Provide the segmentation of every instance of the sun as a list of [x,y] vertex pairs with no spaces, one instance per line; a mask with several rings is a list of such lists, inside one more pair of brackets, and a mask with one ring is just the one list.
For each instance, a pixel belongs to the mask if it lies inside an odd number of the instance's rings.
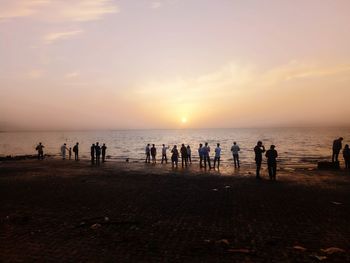
[[182,116],[181,121],[183,124],[187,123],[187,118],[185,117],[183,117]]

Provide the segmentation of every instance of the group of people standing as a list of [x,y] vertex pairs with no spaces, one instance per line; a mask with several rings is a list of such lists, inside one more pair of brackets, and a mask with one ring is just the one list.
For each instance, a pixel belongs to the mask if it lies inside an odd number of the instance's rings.
[[102,154],[102,162],[105,162],[106,155],[106,151],[107,147],[104,142],[102,146],[99,145],[99,142],[96,142],[96,144],[92,144],[90,148],[91,159],[91,163],[94,164],[96,163],[98,165],[100,164],[101,156]]
[[[267,152],[264,146],[260,140],[254,148],[256,167],[256,178],[261,180],[260,173],[263,156],[264,152],[267,160],[269,176],[271,180],[276,180],[277,166],[277,160],[278,154],[275,149],[275,145],[271,145],[269,150]],[[203,146],[201,142],[198,149],[199,163],[200,168],[211,169],[220,167],[221,150],[220,143],[217,143],[216,147],[214,151],[214,163],[212,168],[211,164],[211,160],[210,155],[211,149],[206,141]],[[171,150],[171,159],[172,167],[178,167],[179,158],[181,157],[181,166],[186,167],[192,163],[191,154],[191,149],[190,145],[185,146],[185,144],[182,144],[179,152],[177,145],[175,144]],[[152,146],[148,143],[145,149],[146,158],[145,159],[145,163],[151,163],[155,164],[157,155],[157,149],[153,143]],[[239,156],[240,148],[237,143],[238,142],[233,142],[231,149],[232,154],[235,168],[240,168],[240,163]],[[161,163],[167,163],[167,151],[171,148],[163,143],[162,148],[162,154]]]

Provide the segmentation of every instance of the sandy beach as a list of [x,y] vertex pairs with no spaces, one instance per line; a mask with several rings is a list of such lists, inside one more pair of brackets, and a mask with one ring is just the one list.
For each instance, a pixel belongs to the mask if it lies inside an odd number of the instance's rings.
[[264,180],[257,182],[251,169],[237,171],[226,169],[222,172],[198,170],[196,163],[187,169],[172,170],[170,165],[148,165],[144,164],[107,162],[99,167],[92,166],[87,160],[77,162],[50,158],[42,161],[32,160],[5,161],[0,163],[0,196],[1,200],[0,221],[0,262],[319,262],[350,262],[350,175],[344,171],[334,172],[300,169],[279,171],[277,182],[270,182],[263,170]]

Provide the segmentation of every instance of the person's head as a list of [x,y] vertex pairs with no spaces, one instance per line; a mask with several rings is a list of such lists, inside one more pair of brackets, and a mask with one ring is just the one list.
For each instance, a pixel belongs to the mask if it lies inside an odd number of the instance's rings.
[[147,146],[150,146],[150,144],[147,144]]
[[261,147],[262,145],[262,141],[258,141],[257,144],[257,146]]
[[233,142],[234,145],[236,145],[236,142]]
[[184,143],[183,145],[182,143],[182,147],[185,147]]
[[155,144],[152,144],[153,147],[155,147]]
[[220,143],[217,143],[217,147],[220,147]]
[[343,137],[340,137],[339,140],[342,141],[343,139]]
[[162,144],[163,147],[165,147],[165,144]]
[[208,142],[205,142],[205,146],[208,146]]
[[69,150],[73,149],[71,148],[70,146]]
[[92,146],[95,146],[95,144],[92,144]]
[[79,145],[78,141],[76,144],[77,145]]
[[348,149],[349,147],[349,145],[347,143],[345,146],[345,149]]
[[105,143],[103,143],[103,146],[105,146]]
[[271,145],[270,148],[272,150],[276,149],[275,148],[275,145]]
[[188,145],[187,148],[190,148],[190,145]]
[[99,144],[99,142],[96,142],[96,146],[100,145]]
[[39,146],[40,145],[43,143],[39,142]]
[[201,143],[200,142],[199,147],[202,147],[204,145]]
[[178,148],[177,147],[177,145],[174,145],[174,149]]
[[66,146],[66,143],[64,143],[64,146]]

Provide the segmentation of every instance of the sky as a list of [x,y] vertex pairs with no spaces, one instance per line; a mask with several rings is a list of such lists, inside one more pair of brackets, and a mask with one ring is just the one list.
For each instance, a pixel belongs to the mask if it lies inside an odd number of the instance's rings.
[[332,126],[337,125],[350,125],[350,0],[158,0],[0,0],[0,129],[139,129],[276,127],[314,125]]

